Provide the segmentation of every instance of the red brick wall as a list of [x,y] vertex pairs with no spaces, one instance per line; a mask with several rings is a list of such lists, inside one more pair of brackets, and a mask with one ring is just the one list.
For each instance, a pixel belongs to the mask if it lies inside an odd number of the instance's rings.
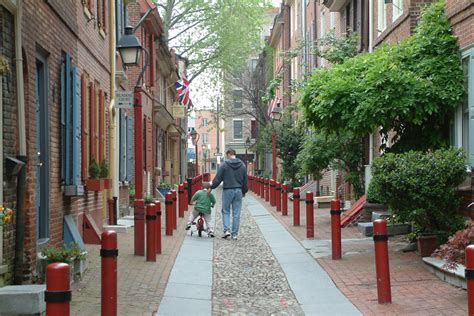
[[[109,37],[100,35],[97,25],[97,19],[89,20],[80,1],[63,1],[55,0],[46,2],[42,1],[25,0],[22,26],[23,48],[26,54],[25,62],[28,70],[25,80],[26,126],[27,146],[29,162],[27,178],[26,222],[25,231],[25,249],[29,270],[34,271],[36,256],[36,240],[35,191],[36,171],[34,167],[36,162],[36,106],[35,93],[36,51],[39,46],[48,53],[49,96],[48,94],[49,115],[50,197],[49,207],[50,215],[50,232],[51,244],[61,244],[63,237],[63,215],[72,214],[82,232],[82,219],[84,212],[91,213],[100,228],[102,224],[102,198],[103,192],[86,192],[85,197],[64,197],[61,190],[60,137],[60,68],[64,52],[68,52],[73,57],[73,64],[78,66],[81,73],[85,72],[90,76],[90,80],[100,82],[100,87],[107,95],[105,104],[108,110],[110,87]],[[105,130],[108,131],[108,113],[106,110],[106,119]],[[105,156],[108,157],[108,149]]]
[[[2,86],[3,120],[3,151],[4,159],[8,156],[16,157],[18,153],[18,148],[17,111],[16,106],[17,102],[16,83],[16,68],[14,64],[14,19],[12,14],[0,5],[0,40],[1,54],[8,60],[10,67],[10,74],[3,76],[1,82]],[[4,264],[8,265],[8,271],[6,275],[0,277],[0,285],[1,287],[3,277],[3,282],[8,283],[12,281],[15,243],[15,230],[14,232],[15,223],[4,226],[3,233],[3,244],[0,245],[3,249],[3,256],[4,262],[0,262],[0,265]],[[5,177],[5,167],[2,166],[4,174],[3,205],[15,209],[16,203],[16,188],[17,184],[16,177]]]
[[461,49],[467,48],[474,43],[474,3],[470,0],[446,0],[446,10],[447,14],[450,18],[453,29],[454,34],[458,37],[458,43]]

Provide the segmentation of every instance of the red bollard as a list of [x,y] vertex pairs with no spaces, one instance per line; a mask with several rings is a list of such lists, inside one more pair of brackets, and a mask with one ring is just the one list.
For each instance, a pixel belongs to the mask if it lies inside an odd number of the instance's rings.
[[259,195],[263,200],[264,196],[264,181],[263,177],[260,177],[258,180],[258,193]]
[[173,200],[172,209],[173,229],[177,229],[177,194],[176,190],[171,190],[172,196],[172,202]]
[[275,191],[276,193],[275,186],[275,180],[271,179],[270,182],[270,205],[272,206],[276,206],[276,202]]
[[152,262],[156,262],[156,215],[155,204],[151,203],[146,205],[146,228],[147,232],[146,233],[146,261]]
[[100,255],[101,257],[101,315],[108,316],[117,315],[117,258],[118,254],[117,243],[117,235],[115,231],[104,231],[102,234]]
[[288,215],[288,185],[284,184],[283,183],[282,188],[281,209],[283,217]]
[[341,259],[341,216],[340,201],[336,199],[331,201],[331,208],[330,212],[331,216],[331,232],[332,242],[331,240],[332,248],[332,259],[337,260]]
[[307,192],[305,197],[306,201],[306,234],[307,238],[314,238],[314,205],[313,192]]
[[179,212],[178,211],[179,215],[180,218],[184,217],[185,208],[184,210],[185,204],[185,198],[184,193],[185,193],[183,184],[180,184],[178,188],[179,200],[179,204],[178,208]]
[[391,303],[391,297],[390,276],[389,267],[388,246],[388,242],[387,227],[386,220],[378,219],[373,222],[373,234],[375,252],[377,285],[378,301],[379,304]]
[[281,189],[281,183],[277,182],[276,183],[276,208],[277,212],[281,212],[281,196],[282,198]]
[[134,217],[134,254],[137,256],[145,256],[145,248],[144,244],[145,238],[145,204],[143,199],[138,199],[140,200],[135,200]]
[[173,220],[172,216],[173,202],[173,196],[171,192],[167,192],[165,196],[165,214],[166,226],[165,228],[167,237],[168,236],[172,236],[173,234]]
[[70,303],[71,299],[70,282],[70,268],[68,264],[64,263],[52,263],[47,266],[46,277],[46,290],[44,299],[46,303],[46,316],[66,316],[70,315]]
[[153,203],[155,204],[156,218],[155,225],[156,225],[155,230],[156,242],[155,240],[156,252],[157,254],[161,254],[161,217],[162,213],[161,208],[161,202],[157,200]]
[[255,192],[254,187],[253,176],[249,175],[248,178],[250,186],[250,190],[253,192]]
[[300,224],[300,189],[298,188],[294,188],[293,191],[293,225],[295,226],[299,226]]
[[185,211],[188,211],[188,206],[189,200],[188,196],[189,194],[188,181],[184,181],[184,192],[185,190],[184,195],[185,195],[184,206]]
[[265,201],[268,202],[269,202],[270,198],[269,193],[270,189],[269,191],[269,179],[265,179],[264,182],[264,189]]
[[467,285],[468,310],[468,315],[474,315],[474,245],[470,245],[465,248],[465,277]]

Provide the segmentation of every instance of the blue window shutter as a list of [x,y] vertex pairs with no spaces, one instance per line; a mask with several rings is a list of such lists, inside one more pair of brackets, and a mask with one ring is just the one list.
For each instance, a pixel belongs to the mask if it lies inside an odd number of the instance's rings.
[[127,137],[126,130],[126,117],[123,109],[119,109],[119,114],[120,122],[119,120],[120,131],[119,129],[120,136],[119,145],[119,180],[121,181],[125,181],[126,179],[125,166],[126,168],[126,141]]
[[72,167],[71,169],[72,161],[72,106],[71,71],[71,58],[69,54],[66,54],[65,59],[65,87],[66,115],[66,169],[66,185],[72,185]]
[[67,161],[66,152],[66,109],[65,90],[66,92],[65,79],[66,74],[65,71],[65,63],[62,63],[61,68],[61,176],[62,180],[66,185],[66,159]]
[[79,70],[77,67],[73,67],[72,70],[72,141],[72,185],[80,185],[81,183],[81,116],[80,102],[81,94],[81,87]]
[[123,20],[123,0],[116,0],[116,34],[117,44],[118,42],[122,36],[123,30],[124,21]]
[[133,119],[130,115],[127,118],[127,176],[127,181],[131,182],[133,178],[133,168],[134,164],[133,149]]

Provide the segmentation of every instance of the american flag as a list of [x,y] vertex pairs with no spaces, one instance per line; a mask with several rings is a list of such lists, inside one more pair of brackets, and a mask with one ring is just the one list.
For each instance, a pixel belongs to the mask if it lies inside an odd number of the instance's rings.
[[175,85],[176,86],[176,90],[179,97],[180,101],[181,104],[187,107],[190,103],[189,88],[189,83],[186,77],[181,78],[183,79],[177,81]]

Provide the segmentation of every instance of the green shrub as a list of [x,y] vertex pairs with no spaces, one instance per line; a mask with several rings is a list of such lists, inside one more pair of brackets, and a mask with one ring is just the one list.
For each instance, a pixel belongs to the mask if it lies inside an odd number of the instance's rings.
[[70,244],[65,244],[61,247],[49,246],[44,247],[42,251],[42,255],[47,258],[50,263],[57,262],[61,262],[68,263],[72,262],[76,258],[83,260],[85,259],[86,253],[80,249],[79,245],[74,242],[68,243]]
[[100,168],[99,176],[102,178],[107,178],[109,175],[109,171],[107,161],[103,160],[100,165],[99,170]]
[[457,214],[459,202],[456,192],[457,186],[463,182],[466,176],[466,158],[462,150],[454,149],[441,149],[433,152],[412,151],[402,154],[387,154],[374,160],[372,167],[372,178],[368,193],[368,200],[372,202],[378,202],[386,204],[401,221],[413,223],[418,234],[427,233],[433,233],[440,234],[442,240],[463,226],[462,217]]
[[96,159],[92,159],[89,165],[88,172],[89,170],[89,176],[92,178],[97,178],[100,176],[101,170],[100,166],[98,164],[95,160]]

